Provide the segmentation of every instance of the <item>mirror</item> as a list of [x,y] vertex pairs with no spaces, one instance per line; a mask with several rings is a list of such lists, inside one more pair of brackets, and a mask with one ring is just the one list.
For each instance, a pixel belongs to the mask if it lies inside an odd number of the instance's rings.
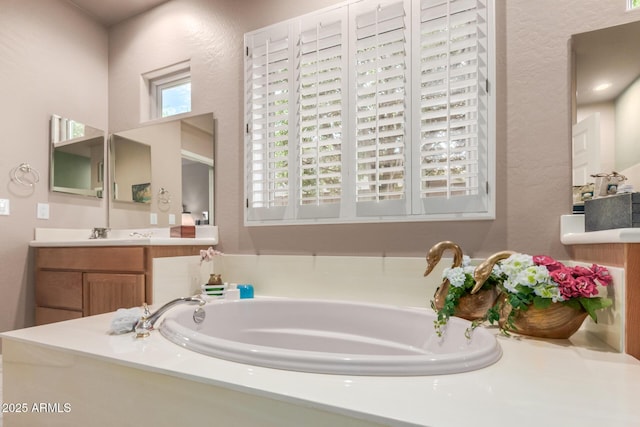
[[626,176],[629,183],[634,184],[637,189],[640,185],[640,145],[636,144],[640,136],[640,120],[636,117],[640,107],[640,21],[594,31],[572,35],[572,45],[574,66],[573,73],[573,154],[572,158],[573,164],[574,185],[583,185],[594,180],[589,176],[595,173],[616,171]]
[[102,198],[104,189],[104,157],[105,135],[104,131],[84,124],[77,121],[56,115],[52,115],[50,122],[50,187],[51,191]]
[[213,224],[214,117],[212,113],[156,122],[137,128],[112,134],[110,138],[110,187],[113,191],[109,209],[109,228],[134,228],[154,226],[165,227],[181,223],[183,212],[189,213],[196,224]]
[[110,157],[112,198],[117,201],[139,203],[151,203],[151,148],[148,144],[124,137],[120,135],[112,135],[110,142]]

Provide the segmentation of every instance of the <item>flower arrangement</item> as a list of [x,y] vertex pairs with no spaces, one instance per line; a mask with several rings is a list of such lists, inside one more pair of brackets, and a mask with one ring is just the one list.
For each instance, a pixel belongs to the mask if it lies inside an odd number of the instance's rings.
[[[577,329],[587,315],[597,322],[596,312],[611,305],[612,301],[605,297],[598,296],[598,285],[606,286],[612,284],[612,277],[607,269],[595,264],[588,268],[580,266],[570,267],[550,257],[542,255],[534,256],[518,253],[503,256],[501,261],[495,263],[488,278],[479,290],[496,288],[500,295],[497,303],[482,316],[475,320],[467,331],[467,337],[473,329],[485,321],[493,324],[497,322],[503,334],[508,335],[509,330],[524,333],[516,324],[516,318],[531,308],[542,310],[549,308],[554,304],[566,306],[580,313],[586,312],[585,316],[577,320]],[[462,267],[448,268],[443,271],[443,278],[449,281],[450,285],[443,307],[437,311],[437,319],[433,322],[437,335],[442,337],[446,325],[450,317],[455,315],[458,305],[463,297],[478,295],[470,293],[476,284],[474,277],[475,267],[470,265],[468,256],[464,258]],[[542,315],[542,324],[549,319]]]
[[501,327],[501,331],[507,335],[509,330],[519,330],[514,324],[514,320],[518,313],[527,310],[531,307],[542,309],[548,308],[555,303],[560,303],[579,311],[584,310],[597,323],[596,311],[608,307],[613,303],[610,299],[598,296],[598,284],[606,286],[612,283],[612,277],[606,268],[594,264],[589,268],[580,266],[570,267],[550,257],[542,255],[534,256],[518,253],[496,264],[493,274],[497,275],[499,284],[504,296],[501,303],[497,304],[488,312],[487,319],[492,324],[500,319],[500,306],[508,303],[511,308]]
[[[458,267],[445,268],[442,274],[442,278],[449,281],[450,286],[441,309],[437,310],[437,319],[433,321],[438,336],[442,336],[446,325],[450,317],[456,315],[456,310],[460,303],[461,298],[470,295],[470,291],[474,287],[475,283],[473,275],[475,267],[470,264],[470,259],[467,255],[463,256],[462,266]],[[480,290],[484,290],[496,287],[499,283],[500,277],[497,275],[498,271],[494,266],[494,270]]]

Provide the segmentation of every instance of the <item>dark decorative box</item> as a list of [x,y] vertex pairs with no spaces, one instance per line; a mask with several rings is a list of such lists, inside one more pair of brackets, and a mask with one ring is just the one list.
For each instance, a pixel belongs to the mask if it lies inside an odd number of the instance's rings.
[[171,227],[170,232],[170,237],[185,238],[195,238],[196,231],[194,226],[186,226],[177,226]]
[[621,228],[625,228],[640,227],[640,193],[627,193],[618,195],[593,199],[585,201],[585,231],[594,231]]

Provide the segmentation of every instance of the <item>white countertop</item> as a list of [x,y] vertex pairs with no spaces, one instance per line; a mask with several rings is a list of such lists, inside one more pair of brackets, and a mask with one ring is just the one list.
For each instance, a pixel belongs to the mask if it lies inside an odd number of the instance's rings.
[[79,247],[102,246],[182,246],[186,245],[211,246],[218,244],[218,231],[217,226],[196,226],[196,238],[170,238],[170,228],[132,229],[116,229],[108,231],[109,238],[90,239],[91,229],[59,229],[35,228],[35,239],[28,244],[32,247]]
[[231,362],[195,353],[171,343],[155,331],[145,340],[136,340],[129,334],[116,336],[107,334],[113,314],[105,314],[0,334],[2,338],[62,349],[114,363],[229,388],[235,390],[344,414],[357,414],[367,419],[392,425],[449,426],[575,426],[640,426],[640,409],[637,400],[640,395],[640,362],[629,355],[618,353],[581,330],[569,340],[545,340],[497,337],[504,351],[501,360],[485,369],[461,374],[413,377],[379,377],[311,374],[258,367]]
[[585,232],[585,228],[584,215],[576,214],[578,215],[565,215],[561,216],[561,242],[566,245],[587,244],[610,243],[640,243],[640,228],[624,228]]

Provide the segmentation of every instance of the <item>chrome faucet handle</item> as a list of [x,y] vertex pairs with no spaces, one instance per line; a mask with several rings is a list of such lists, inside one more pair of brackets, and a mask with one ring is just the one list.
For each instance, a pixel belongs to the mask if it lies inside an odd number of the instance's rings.
[[104,239],[108,237],[108,233],[109,229],[104,227],[94,227],[91,232],[90,239]]
[[150,330],[154,327],[149,320],[151,313],[148,306],[146,302],[143,305],[143,314],[136,324],[134,328],[134,332],[136,333],[136,338],[144,338],[150,336]]

